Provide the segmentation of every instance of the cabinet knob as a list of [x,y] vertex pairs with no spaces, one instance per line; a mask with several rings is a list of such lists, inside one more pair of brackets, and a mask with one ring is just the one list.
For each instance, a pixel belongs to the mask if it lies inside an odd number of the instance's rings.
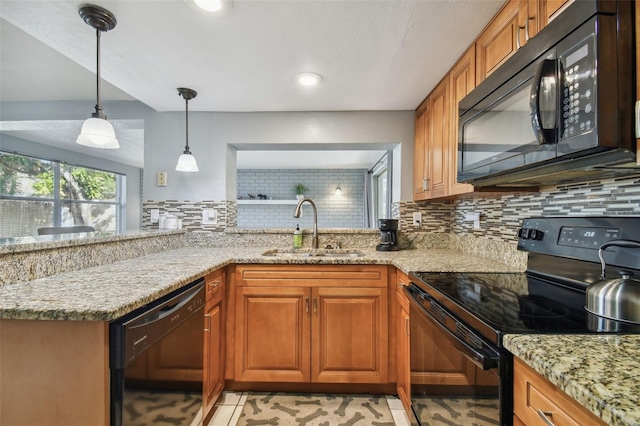
[[318,308],[317,299],[317,297],[314,297],[313,300],[313,308],[314,312],[317,312]]
[[309,312],[309,297],[305,297],[305,312]]

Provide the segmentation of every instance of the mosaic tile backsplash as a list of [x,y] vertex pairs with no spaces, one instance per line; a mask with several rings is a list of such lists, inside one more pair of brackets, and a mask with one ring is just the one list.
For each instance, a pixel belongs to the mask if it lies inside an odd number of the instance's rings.
[[[540,192],[469,198],[453,201],[416,202],[410,201],[395,202],[392,206],[392,217],[399,219],[399,226],[401,233],[452,233],[461,237],[471,237],[515,244],[515,236],[523,218],[535,216],[602,216],[617,215],[640,216],[640,175],[626,178],[568,184],[543,188]],[[145,201],[143,208],[144,229],[152,229],[158,225],[150,223],[149,208],[157,208],[174,212],[183,218],[184,227],[190,230],[203,230],[220,231],[237,226],[237,206],[235,201],[180,202],[176,201]],[[215,208],[218,212],[218,225],[201,225],[201,212],[202,208]],[[465,215],[471,213],[480,213],[480,229],[474,229],[472,221],[465,220]],[[422,213],[422,226],[418,229],[413,228],[412,215],[416,210]]]

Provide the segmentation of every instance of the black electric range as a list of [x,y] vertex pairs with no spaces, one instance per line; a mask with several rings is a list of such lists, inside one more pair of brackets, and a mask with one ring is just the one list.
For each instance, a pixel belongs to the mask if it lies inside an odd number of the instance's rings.
[[[590,314],[585,308],[587,286],[599,280],[602,272],[597,250],[606,242],[622,239],[640,241],[640,217],[609,217],[587,218],[548,217],[525,219],[518,233],[518,249],[528,252],[527,269],[520,273],[443,272],[415,272],[408,274],[411,282],[404,290],[409,300],[409,323],[410,356],[410,394],[412,413],[411,424],[419,426],[430,424],[473,424],[509,426],[513,425],[513,357],[502,345],[503,336],[508,333],[578,333],[619,332],[640,333],[640,325],[610,320]],[[607,278],[619,276],[621,271],[640,277],[640,250],[620,247],[611,247],[602,251],[607,265]]]
[[[489,273],[467,272],[444,273],[416,272],[410,273],[411,281],[467,326],[473,328],[494,345],[501,346],[502,335],[509,333],[568,333],[623,332],[640,333],[640,325],[604,319],[585,311],[585,292],[588,285],[600,279],[601,266],[598,257],[598,249],[604,242],[622,239],[640,241],[640,217],[592,217],[572,218],[548,217],[525,219],[518,235],[518,249],[529,252],[527,270],[521,273]],[[604,254],[608,273],[614,276],[621,270],[630,272],[635,276],[640,276],[640,249],[610,247]]]

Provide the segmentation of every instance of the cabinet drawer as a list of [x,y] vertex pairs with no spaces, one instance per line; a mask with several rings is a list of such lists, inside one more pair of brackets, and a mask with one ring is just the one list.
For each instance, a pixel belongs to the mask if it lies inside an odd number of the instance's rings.
[[514,413],[526,426],[546,426],[550,424],[541,419],[544,414],[552,424],[558,426],[605,425],[605,423],[543,377],[522,362],[519,358],[514,358]]
[[381,265],[287,265],[237,265],[236,270],[236,286],[287,286],[306,287],[329,286],[352,287],[387,287],[388,283],[387,274],[387,266]]
[[207,301],[217,294],[225,290],[225,276],[224,269],[220,269],[205,275],[206,299]]

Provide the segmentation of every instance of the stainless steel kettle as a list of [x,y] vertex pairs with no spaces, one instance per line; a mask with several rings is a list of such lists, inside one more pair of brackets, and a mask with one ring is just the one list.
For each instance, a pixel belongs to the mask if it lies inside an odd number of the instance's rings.
[[599,249],[598,254],[602,266],[601,273],[601,280],[590,285],[586,291],[586,310],[596,315],[606,318],[640,324],[640,280],[631,278],[632,272],[620,271],[620,277],[613,279],[606,279],[606,265],[603,256],[603,252],[607,247],[614,246],[628,248],[640,248],[640,242],[629,240],[613,240],[603,244]]

